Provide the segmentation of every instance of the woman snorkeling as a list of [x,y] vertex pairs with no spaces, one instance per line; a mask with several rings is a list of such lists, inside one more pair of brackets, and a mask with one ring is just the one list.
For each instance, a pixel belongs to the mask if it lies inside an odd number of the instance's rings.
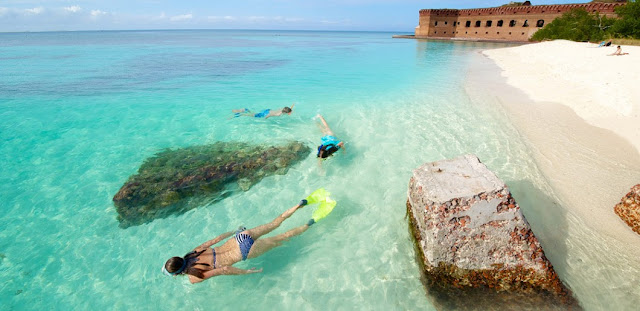
[[316,116],[321,120],[322,124],[322,128],[321,129],[324,135],[321,139],[321,144],[322,145],[318,146],[317,157],[320,159],[325,159],[332,155],[337,151],[344,148],[344,142],[340,141],[337,139],[324,118],[319,114]]
[[[328,193],[323,189],[319,189],[311,195],[286,211],[269,223],[250,229],[242,227],[235,232],[234,238],[230,239],[220,246],[216,247],[212,246],[231,236],[233,232],[226,232],[217,237],[202,244],[182,257],[173,257],[166,261],[162,270],[166,275],[188,275],[190,283],[198,283],[215,276],[224,275],[236,275],[262,272],[262,269],[251,268],[246,270],[233,267],[235,263],[260,256],[285,241],[304,232],[317,221],[325,217],[335,206],[336,202],[328,198]],[[314,212],[313,217],[307,224],[297,227],[286,232],[272,237],[260,238],[264,235],[279,227],[282,222],[303,206],[314,203],[321,203],[319,208]]]

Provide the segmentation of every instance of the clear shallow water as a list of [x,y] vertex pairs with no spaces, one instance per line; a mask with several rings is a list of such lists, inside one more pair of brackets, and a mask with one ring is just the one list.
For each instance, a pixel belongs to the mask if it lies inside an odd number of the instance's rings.
[[[0,160],[0,224],[0,300],[7,309],[160,309],[221,307],[228,309],[268,308],[273,309],[433,309],[422,288],[405,217],[406,190],[411,171],[423,163],[473,152],[506,182],[519,200],[538,200],[531,187],[549,192],[517,133],[481,101],[469,99],[464,86],[466,72],[475,51],[504,45],[471,43],[430,42],[392,39],[390,33],[227,31],[132,31],[124,32],[36,33],[0,34]],[[284,175],[267,177],[248,191],[182,214],[124,230],[119,228],[111,198],[147,157],[162,149],[236,140],[268,144],[300,139],[314,149],[321,135],[312,117],[323,114],[338,137],[347,142],[347,152],[327,161],[321,171],[313,154]],[[201,243],[241,224],[250,227],[269,221],[320,186],[329,189],[339,204],[331,215],[300,236],[261,257],[236,265],[241,268],[263,267],[263,274],[217,277],[194,287],[185,280],[163,276],[159,270],[168,257],[185,253]],[[296,102],[293,116],[260,120],[252,118],[229,119],[231,108],[276,108]],[[525,209],[526,215],[543,241],[553,241],[553,226],[544,224],[547,216]],[[307,222],[312,211],[303,209],[286,221],[276,233]],[[548,257],[562,260],[563,243],[559,242]],[[572,274],[569,268],[558,273]]]

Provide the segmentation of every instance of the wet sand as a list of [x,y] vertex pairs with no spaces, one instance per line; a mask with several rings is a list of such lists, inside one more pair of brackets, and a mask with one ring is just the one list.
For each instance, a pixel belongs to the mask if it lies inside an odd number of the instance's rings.
[[[622,49],[632,55],[618,56],[606,56],[616,48],[598,48],[594,45],[564,41],[554,42],[483,51],[484,64],[478,66],[470,74],[470,80],[476,90],[481,90],[501,104],[506,114],[528,144],[539,168],[564,206],[578,217],[580,222],[602,235],[610,247],[622,250],[625,254],[636,258],[640,257],[640,236],[635,233],[613,212],[613,208],[634,184],[640,183],[640,133],[640,96],[634,96],[640,89],[631,87],[640,71],[640,47]],[[595,57],[599,57],[600,64],[593,64]],[[563,62],[561,68],[555,68],[558,62]],[[612,81],[606,84],[603,79]],[[607,74],[601,77],[604,70]]]

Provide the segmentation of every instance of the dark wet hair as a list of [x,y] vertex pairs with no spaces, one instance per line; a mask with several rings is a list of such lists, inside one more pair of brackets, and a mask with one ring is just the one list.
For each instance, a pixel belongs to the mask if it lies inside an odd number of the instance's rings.
[[[172,274],[176,273],[176,271],[180,270],[184,264],[184,259],[181,257],[176,256],[171,258],[165,263],[165,270],[168,272]],[[184,271],[177,273],[178,274],[184,273],[182,272]]]
[[[209,264],[203,263],[196,263],[197,257],[207,250],[203,250],[198,252],[194,251],[187,254],[183,257],[178,257],[176,256],[169,259],[165,264],[165,270],[170,273],[175,275],[186,274],[192,275],[201,279],[205,278],[203,274],[205,270],[200,269],[193,267],[196,265],[201,265],[210,266]],[[185,266],[183,270],[179,271],[183,266]],[[184,265],[186,260],[186,266]],[[180,271],[177,273],[175,272]]]
[[288,113],[292,112],[292,109],[289,107],[284,107],[282,110],[283,113]]
[[319,145],[318,150],[317,157],[325,159],[332,155],[334,153],[339,150],[339,147],[333,144],[329,144],[325,145]]

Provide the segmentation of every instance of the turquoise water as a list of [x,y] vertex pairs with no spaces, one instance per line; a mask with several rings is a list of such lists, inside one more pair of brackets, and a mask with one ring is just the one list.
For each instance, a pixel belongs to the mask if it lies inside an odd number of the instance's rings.
[[[517,198],[532,200],[531,186],[548,191],[518,134],[486,105],[470,99],[463,84],[473,55],[480,49],[505,46],[497,44],[435,42],[395,39],[388,33],[237,31],[130,31],[126,32],[0,33],[0,161],[0,224],[0,299],[4,309],[163,309],[292,309],[434,310],[421,284],[405,216],[406,191],[411,171],[425,162],[474,153],[509,184]],[[230,141],[274,143],[300,139],[314,149],[322,136],[313,117],[321,112],[337,135],[346,142],[346,152],[326,161],[321,170],[312,154],[285,174],[267,177],[248,191],[176,216],[125,229],[119,229],[112,197],[146,158],[163,149]],[[300,236],[261,257],[237,264],[239,268],[263,267],[262,274],[217,277],[193,287],[183,278],[165,277],[159,270],[168,257],[183,254],[203,242],[240,225],[252,227],[269,221],[318,187],[327,187],[339,204],[331,215]],[[230,118],[232,108],[275,108],[296,103],[293,115],[271,119]],[[543,242],[553,245],[549,258],[563,261],[546,218],[520,204]],[[303,208],[281,226],[275,233],[306,223],[312,210]],[[560,276],[568,274],[561,263]]]

